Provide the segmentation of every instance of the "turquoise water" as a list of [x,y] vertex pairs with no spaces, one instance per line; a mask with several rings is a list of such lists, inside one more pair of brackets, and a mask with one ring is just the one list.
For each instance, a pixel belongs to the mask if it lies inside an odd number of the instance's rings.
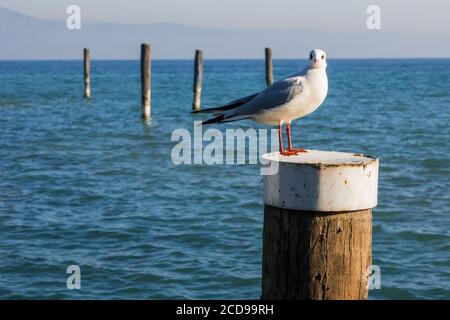
[[[92,61],[92,100],[83,100],[82,61],[62,62],[0,62],[0,298],[111,298],[152,299],[169,298],[256,299],[260,297],[261,239],[263,213],[261,176],[257,165],[173,165],[170,155],[175,142],[170,140],[172,131],[177,128],[193,129],[193,122],[206,116],[191,115],[193,61],[153,61],[152,80],[152,121],[147,123],[140,120],[139,61]],[[450,171],[449,167],[450,79],[450,60],[329,60],[329,97],[319,110],[293,125],[293,139],[299,145],[309,148],[367,153],[381,158],[379,204],[374,211],[373,236],[373,263],[381,268],[381,290],[370,290],[371,299],[450,299]],[[264,61],[206,61],[203,94],[203,105],[212,106],[264,88]],[[275,79],[298,71],[306,61],[274,60]],[[66,268],[73,263],[81,268],[81,290],[68,290]],[[216,126],[220,129],[255,126],[250,121]]]

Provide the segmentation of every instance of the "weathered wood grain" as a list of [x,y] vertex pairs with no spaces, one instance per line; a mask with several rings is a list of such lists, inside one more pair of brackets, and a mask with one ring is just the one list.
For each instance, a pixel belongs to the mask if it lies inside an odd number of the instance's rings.
[[192,107],[193,110],[199,110],[201,106],[201,96],[203,77],[203,54],[202,50],[196,50],[195,55],[194,72],[194,76],[193,89],[194,95]]
[[266,82],[267,86],[271,85],[273,82],[273,76],[272,57],[272,49],[270,48],[265,48],[265,66],[266,78]]
[[310,212],[281,209],[265,205],[264,213],[263,250],[262,290],[262,299],[301,299],[328,300],[367,299],[368,295],[367,283],[369,270],[371,263],[372,215],[371,209],[347,212]]
[[142,44],[141,47],[141,86],[142,108],[142,118],[146,119],[150,118],[151,112],[151,65],[150,58],[151,50],[149,44]]
[[84,48],[84,96],[88,99],[91,95],[90,82],[90,51],[88,48]]

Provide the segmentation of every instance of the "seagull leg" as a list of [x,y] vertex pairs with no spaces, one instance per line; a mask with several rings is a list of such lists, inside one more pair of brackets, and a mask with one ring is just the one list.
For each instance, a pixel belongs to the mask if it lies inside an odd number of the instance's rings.
[[[282,134],[282,121],[281,121],[278,126],[278,130],[279,144],[279,151],[281,155],[287,156],[296,155],[296,152],[293,152],[289,150],[285,150],[283,149]],[[289,137],[288,139],[290,139]]]
[[290,128],[291,122],[289,121],[286,127],[286,130],[288,142],[288,146],[287,151],[292,152],[293,152],[296,154],[300,153],[304,153],[308,152],[306,150],[302,148],[298,149],[299,148],[293,148],[291,141],[291,126]]

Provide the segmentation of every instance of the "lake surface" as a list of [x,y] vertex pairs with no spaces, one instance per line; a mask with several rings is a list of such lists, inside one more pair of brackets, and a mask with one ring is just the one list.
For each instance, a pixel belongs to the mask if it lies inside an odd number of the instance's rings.
[[[140,120],[140,78],[138,61],[93,61],[92,65],[92,100],[83,99],[82,61],[48,62],[0,62],[0,298],[21,298],[92,299],[96,298],[135,299],[258,299],[260,295],[263,208],[261,176],[258,165],[174,165],[171,160],[173,129],[184,128],[193,131],[193,122],[208,116],[191,114],[193,61],[152,61],[152,121],[146,122]],[[330,88],[328,98],[319,110],[293,124],[293,138],[297,146],[316,149],[365,153],[380,157],[379,206],[373,210],[373,264],[381,267],[381,290],[370,290],[370,299],[450,299],[450,60],[329,60],[328,69]],[[206,106],[214,106],[264,88],[264,60],[212,61],[206,60],[202,103]],[[275,80],[293,73],[303,67],[306,61],[274,60]],[[68,290],[66,269],[70,264],[81,267],[81,290]],[[251,121],[214,126],[219,129],[255,127]]]

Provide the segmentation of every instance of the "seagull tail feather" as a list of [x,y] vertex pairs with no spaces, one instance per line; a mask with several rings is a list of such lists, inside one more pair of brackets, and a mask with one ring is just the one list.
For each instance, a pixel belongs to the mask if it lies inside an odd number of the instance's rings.
[[225,118],[223,114],[220,115],[215,117],[211,119],[206,120],[202,122],[202,125],[206,125],[220,122],[224,120]]
[[218,107],[203,109],[197,110],[190,112],[193,113],[219,113],[221,112],[230,110],[235,108],[238,106],[232,105],[228,106],[228,105],[224,106]]
[[203,121],[201,124],[203,125],[207,125],[215,123],[224,123],[236,121],[246,119],[249,117],[247,115],[243,116],[226,116],[225,114],[221,114],[211,119]]
[[217,107],[210,108],[192,111],[191,113],[219,113],[233,109],[234,109],[248,102],[258,95],[258,93],[257,93],[238,99],[234,100],[225,105]]

